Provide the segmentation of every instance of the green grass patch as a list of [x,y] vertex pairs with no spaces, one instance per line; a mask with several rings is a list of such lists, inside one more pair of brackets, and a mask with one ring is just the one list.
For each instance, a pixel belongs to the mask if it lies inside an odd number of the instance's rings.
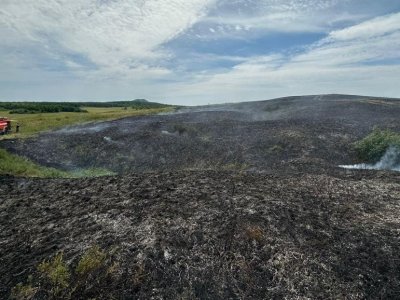
[[115,173],[109,170],[102,168],[96,168],[82,169],[74,171],[64,171],[53,168],[45,167],[35,163],[26,158],[16,155],[10,153],[4,149],[0,149],[0,175],[11,175],[19,177],[28,177],[51,178],[71,178],[92,177],[96,177],[110,175],[115,175]]
[[354,148],[356,152],[359,159],[364,162],[372,163],[376,163],[385,153],[387,149],[391,146],[400,147],[400,134],[395,132],[388,129],[383,130],[381,129],[375,128],[372,132],[363,139],[359,141],[354,144]]
[[[112,295],[112,291],[109,286],[112,280],[120,283],[126,282],[127,278],[123,275],[122,270],[117,262],[112,259],[111,252],[106,252],[97,246],[93,246],[85,251],[81,256],[75,268],[73,263],[69,263],[63,258],[63,254],[61,251],[51,258],[43,261],[39,264],[36,271],[29,275],[25,283],[18,283],[11,291],[11,299],[36,299],[35,296],[40,295],[37,299],[115,299]],[[140,278],[143,282],[144,271],[141,267],[143,273],[139,274],[135,273],[135,277],[131,279],[131,283],[135,284],[136,275],[142,275]]]
[[78,263],[78,264],[76,268],[76,273],[82,276],[85,276],[98,269],[103,266],[104,263],[106,258],[106,253],[99,248],[98,246],[94,246],[86,251],[86,252],[82,257]]
[[11,154],[4,149],[0,149],[0,174],[5,176],[5,174],[24,177],[68,177],[69,174],[66,172],[58,170],[53,168],[49,168],[38,165],[27,159],[16,155]]
[[68,287],[69,283],[70,273],[68,268],[66,264],[63,259],[63,253],[61,252],[56,255],[52,260],[42,262],[38,267],[39,272],[45,277],[50,280],[53,285],[59,288],[64,288]]

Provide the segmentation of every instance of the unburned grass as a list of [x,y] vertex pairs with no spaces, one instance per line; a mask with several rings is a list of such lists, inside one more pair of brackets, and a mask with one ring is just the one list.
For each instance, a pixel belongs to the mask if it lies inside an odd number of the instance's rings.
[[[60,128],[69,125],[89,122],[111,120],[125,117],[147,115],[170,111],[174,110],[175,107],[143,109],[134,109],[130,108],[126,109],[121,107],[109,107],[105,108],[101,107],[84,107],[82,108],[88,112],[67,112],[51,113],[29,114],[10,114],[9,111],[0,111],[0,116],[12,119],[13,133],[0,137],[0,139],[11,138],[19,138],[28,137],[41,132]],[[20,132],[16,134],[14,130],[17,122],[20,126]]]
[[384,130],[378,129],[380,128],[375,128],[371,133],[361,140],[354,144],[354,148],[360,161],[371,163],[376,163],[384,154],[389,147],[396,147],[400,148],[400,134],[396,132],[392,131],[388,129]]
[[64,288],[68,287],[69,278],[71,276],[67,266],[63,259],[63,253],[61,252],[56,255],[52,260],[42,262],[38,267],[39,272],[50,281],[53,285],[57,287]]
[[12,154],[5,150],[0,148],[0,175],[11,175],[21,177],[29,177],[52,178],[69,178],[92,177],[111,175],[116,174],[109,170],[100,168],[83,169],[69,172],[60,170],[54,168],[50,168],[42,166],[31,161],[30,160],[20,156]]
[[38,165],[27,159],[16,155],[11,154],[4,149],[0,149],[0,174],[5,175],[10,175],[28,177],[69,177],[67,172],[61,171],[53,168],[49,168]]
[[[60,252],[48,260],[43,261],[37,266],[37,271],[27,277],[26,283],[19,282],[12,290],[9,298],[20,300],[35,299],[35,295],[40,294],[40,299],[96,299],[91,296],[97,293],[104,294],[108,292],[108,285],[112,276],[116,276],[115,280],[120,280],[121,271],[119,265],[111,260],[109,256],[110,253],[103,250],[97,246],[93,246],[85,251],[78,261],[77,265],[74,269],[72,264],[67,262],[63,256],[63,252]],[[115,299],[111,298],[106,297],[106,299]]]
[[106,258],[106,253],[101,250],[98,246],[94,246],[86,251],[86,252],[82,257],[78,263],[77,267],[76,268],[76,273],[82,276],[85,276],[91,272],[101,267],[103,264]]
[[38,288],[32,286],[32,279],[34,278],[30,275],[28,279],[26,284],[20,283],[15,286],[12,290],[10,295],[10,299],[21,300],[27,300],[34,299],[35,296],[38,290]]

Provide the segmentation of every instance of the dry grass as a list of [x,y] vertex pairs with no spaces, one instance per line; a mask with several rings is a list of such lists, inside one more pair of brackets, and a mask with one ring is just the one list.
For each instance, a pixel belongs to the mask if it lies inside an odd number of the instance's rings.
[[103,264],[106,258],[106,253],[101,250],[98,246],[96,246],[87,250],[87,251],[83,256],[79,262],[76,268],[76,272],[80,275],[85,276],[89,274],[91,272],[100,268]]
[[249,239],[254,240],[258,242],[260,242],[264,237],[264,233],[260,226],[248,226],[246,229],[246,233],[249,238]]
[[[400,105],[400,103],[396,102],[387,101],[383,100],[373,99],[374,100],[369,100],[365,101],[365,103],[377,105],[383,105],[396,106]],[[360,102],[363,103],[363,101]]]

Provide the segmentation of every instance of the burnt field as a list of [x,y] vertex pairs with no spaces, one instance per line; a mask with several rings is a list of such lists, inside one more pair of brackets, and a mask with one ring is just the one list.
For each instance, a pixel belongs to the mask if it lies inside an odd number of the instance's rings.
[[294,97],[265,101],[184,109],[175,114],[127,118],[115,121],[76,126],[41,134],[37,137],[29,139],[0,141],[1,147],[28,158],[43,165],[68,170],[88,168],[105,168],[118,173],[196,169],[228,169],[270,172],[325,172],[333,166],[354,163],[356,159],[352,150],[352,143],[368,134],[375,126],[399,130],[400,101],[350,96],[330,95],[326,96]]
[[[30,139],[1,141],[0,146],[45,165],[70,170],[91,167],[102,167],[121,173],[116,176],[81,179],[35,179],[0,176],[0,216],[0,298],[17,297],[21,299],[139,299],[395,299],[400,297],[400,173],[387,171],[342,170],[336,165],[357,163],[352,143],[368,134],[376,126],[399,131],[400,102],[396,100],[334,95],[326,96],[292,97],[277,100],[183,109],[174,114],[129,118],[114,121],[76,126],[42,134]],[[87,250],[99,247],[91,252],[102,259],[89,258]],[[61,253],[62,257],[56,265],[51,259]],[[82,260],[87,268],[82,272]]]
[[[400,195],[399,174],[361,171],[353,174],[321,175],[291,175],[279,176],[246,173],[209,171],[181,171],[172,173],[152,173],[81,180],[54,179],[50,180],[3,178],[0,183],[1,192],[8,196],[0,203],[1,279],[0,292],[4,297],[17,282],[26,282],[28,275],[33,275],[33,283],[39,279],[41,288],[35,295],[38,300],[52,296],[37,270],[38,264],[62,250],[69,267],[74,270],[83,251],[93,245],[97,245],[107,253],[107,270],[86,279],[88,283],[74,291],[70,298],[161,299],[273,299],[311,298],[316,299],[393,299],[399,296],[400,269],[399,204]],[[115,266],[109,274],[108,266]],[[58,294],[57,298],[70,297]]]

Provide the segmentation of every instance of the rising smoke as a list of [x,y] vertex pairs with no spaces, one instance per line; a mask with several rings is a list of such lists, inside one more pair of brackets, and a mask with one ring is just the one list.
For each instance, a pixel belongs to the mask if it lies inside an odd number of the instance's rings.
[[366,164],[344,165],[340,165],[339,167],[347,169],[359,169],[382,170],[387,170],[400,171],[400,147],[390,146],[380,160],[377,163],[373,164]]

